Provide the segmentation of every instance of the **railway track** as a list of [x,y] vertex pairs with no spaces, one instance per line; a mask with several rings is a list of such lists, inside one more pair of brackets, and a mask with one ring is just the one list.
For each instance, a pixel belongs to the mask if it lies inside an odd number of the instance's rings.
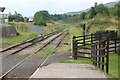
[[13,46],[8,48],[1,51],[0,50],[0,55],[2,55],[2,59],[3,58],[9,55],[18,53],[19,52],[31,46],[36,44],[36,43],[44,40],[60,32],[61,31],[56,31],[58,32],[55,32],[45,35],[38,37],[28,40],[24,41],[26,42],[19,43]]
[[[11,67],[13,68],[11,68],[6,72],[2,75],[1,74],[0,80],[6,80],[6,78],[10,80],[13,80],[12,78],[18,78],[16,79],[15,80],[16,80],[19,78],[24,78],[19,80],[25,80],[23,79],[27,80],[27,78],[29,78],[38,67],[42,67],[42,66],[46,61],[49,57],[54,51],[52,52],[47,56],[43,56],[33,55],[26,55],[25,54],[24,59],[20,59],[20,57],[18,58],[20,62],[18,63],[14,66]],[[41,50],[47,46],[52,42],[56,43],[55,44],[53,47],[55,51],[55,48],[57,48],[63,39],[67,34],[63,34],[61,33],[59,34],[54,38],[45,44],[44,44],[33,54],[37,54]],[[20,54],[19,56],[21,56]],[[11,57],[13,57],[12,55]],[[34,63],[31,63],[32,62]]]

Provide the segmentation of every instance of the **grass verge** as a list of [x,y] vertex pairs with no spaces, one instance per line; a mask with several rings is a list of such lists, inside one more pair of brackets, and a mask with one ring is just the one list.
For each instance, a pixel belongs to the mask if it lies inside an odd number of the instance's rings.
[[1,39],[2,43],[6,43],[13,44],[19,43],[23,41],[29,39],[37,37],[36,36],[36,34],[31,34],[33,35],[20,35],[9,38],[0,38],[0,41]]
[[74,60],[62,61],[59,63],[72,63],[85,64],[92,64],[91,60],[90,59],[86,59],[82,58],[83,59]]
[[[119,61],[118,62],[119,58],[119,55],[115,53],[111,53],[113,54],[110,54],[109,61],[109,74],[106,75],[108,79],[109,78],[117,78],[113,80],[117,80],[117,79],[120,80],[119,76],[118,75],[118,71],[119,71],[118,67]],[[118,78],[119,78],[119,79],[118,79]]]
[[57,48],[55,49],[56,48],[52,48],[48,47],[50,48],[45,48],[41,51],[39,51],[41,52],[36,54],[38,55],[48,55],[52,53],[56,52]]

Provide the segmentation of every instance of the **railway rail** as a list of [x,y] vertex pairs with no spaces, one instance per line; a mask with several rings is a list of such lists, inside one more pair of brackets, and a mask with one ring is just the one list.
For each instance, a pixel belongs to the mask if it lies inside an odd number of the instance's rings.
[[[34,43],[40,41],[42,37],[43,38],[45,39],[53,35],[62,31],[64,30],[60,30],[60,31],[53,32],[42,36],[43,35],[39,36],[38,36],[32,39],[26,40],[21,43],[19,43],[15,45],[5,49],[1,50],[0,53],[3,52],[7,51],[18,46],[23,45],[27,43]],[[40,39],[40,40],[39,41],[39,39]]]
[[57,31],[46,35],[41,36],[31,39],[25,41],[21,43],[19,43],[15,45],[1,51],[0,50],[0,55],[2,55],[2,59],[3,58],[9,55],[18,53],[19,52],[33,45],[35,45],[35,43],[42,41],[60,32],[61,31]]
[[[52,52],[47,56],[43,56],[33,55],[29,55],[23,59],[21,61],[11,68],[6,72],[2,75],[0,76],[0,80],[6,80],[6,78],[10,80],[12,80],[13,77],[14,78],[25,78],[23,79],[27,80],[27,78],[29,78],[38,67],[42,67],[43,65],[46,61],[51,55],[54,51],[59,45],[65,37],[67,34],[66,32],[66,34],[60,33],[58,35],[51,40],[45,44],[42,45],[38,50],[33,53],[36,54],[41,50],[47,46],[50,45],[51,42],[55,42],[55,44],[53,48],[54,48],[53,52]],[[19,70],[21,69],[21,71],[20,72],[16,72]],[[30,63],[33,62],[32,64]],[[11,79],[9,79],[10,77]],[[29,69],[26,69],[27,68]],[[30,70],[32,71],[29,71]]]

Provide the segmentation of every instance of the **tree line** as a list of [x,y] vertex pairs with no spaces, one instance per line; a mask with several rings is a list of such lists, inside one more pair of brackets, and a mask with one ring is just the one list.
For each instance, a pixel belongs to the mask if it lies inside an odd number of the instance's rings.
[[50,15],[48,11],[44,11],[44,10],[37,12],[36,13],[34,16],[34,20],[36,25],[42,25],[40,24],[45,25],[47,24],[45,23],[51,20],[56,21],[61,20],[70,19],[71,16],[71,18],[74,17],[79,18],[79,20],[91,19],[95,17],[104,16],[115,16],[120,17],[120,13],[119,15],[120,11],[120,2],[117,3],[111,8],[106,7],[104,4],[100,4],[94,3],[96,4],[92,7],[90,9],[88,12],[83,12],[77,15],[72,15],[74,16],[63,14],[52,14]]
[[[120,2],[116,3],[113,7],[109,8],[104,5],[105,4],[100,4],[94,3],[96,4],[92,7],[90,9],[88,12],[83,12],[77,15],[72,15],[74,16],[68,15],[64,18],[62,19],[70,18],[68,17],[73,17],[77,16],[78,17],[82,20],[89,19],[91,19],[97,16],[108,16],[112,17],[113,16],[120,17]],[[60,14],[60,16],[61,16],[61,15]]]
[[75,16],[79,16],[81,20],[90,19],[91,19],[98,16],[98,17],[101,16],[109,16],[110,17],[115,16],[119,18],[120,16],[119,12],[120,14],[120,2],[117,3],[111,8],[106,7],[104,4],[97,4],[96,2],[93,8],[92,6],[88,12],[82,12],[82,13],[78,15],[73,15]]
[[37,25],[46,25],[47,22],[54,21],[63,20],[68,17],[70,17],[70,14],[69,16],[65,14],[49,14],[49,12],[45,10],[41,10],[41,11],[36,12],[34,16],[34,24]]
[[17,13],[16,10],[14,14],[12,14],[9,12],[8,16],[9,22],[14,22],[12,21],[19,22],[21,21],[22,23],[24,19],[22,15],[23,14]]
[[[115,16],[120,17],[120,13],[119,15],[120,11],[120,2],[116,3],[112,8],[107,8],[109,7],[104,6],[104,4],[100,4],[94,3],[96,4],[92,7],[90,9],[88,12],[83,12],[77,15],[73,15],[73,16],[72,15],[60,14],[49,14],[49,12],[45,10],[43,10],[39,11],[34,14],[34,24],[37,25],[45,25],[49,22],[54,21],[64,20],[68,18],[69,20],[69,18],[74,17],[79,18],[79,20],[91,19],[98,16],[98,17],[101,16]],[[12,15],[13,14],[9,13],[9,17],[8,17],[10,22],[14,20],[14,21],[18,22],[16,21],[20,22],[18,21],[23,21],[24,20],[21,14],[16,12]]]

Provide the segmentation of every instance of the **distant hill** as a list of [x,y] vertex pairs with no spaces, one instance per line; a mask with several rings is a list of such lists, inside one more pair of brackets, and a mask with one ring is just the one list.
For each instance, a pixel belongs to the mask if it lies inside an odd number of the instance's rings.
[[72,12],[64,13],[68,15],[73,15],[80,14],[82,12],[87,12],[91,9],[89,8],[84,10],[76,12]]
[[[91,9],[89,8],[81,11],[72,12],[64,13],[68,15],[73,15],[80,14],[82,12],[87,12]],[[106,6],[110,8],[114,6],[114,5],[120,1],[120,0],[118,0],[116,1],[104,4]]]
[[106,6],[110,8],[114,6],[114,5],[120,1],[120,0],[117,0],[117,1],[104,4]]

